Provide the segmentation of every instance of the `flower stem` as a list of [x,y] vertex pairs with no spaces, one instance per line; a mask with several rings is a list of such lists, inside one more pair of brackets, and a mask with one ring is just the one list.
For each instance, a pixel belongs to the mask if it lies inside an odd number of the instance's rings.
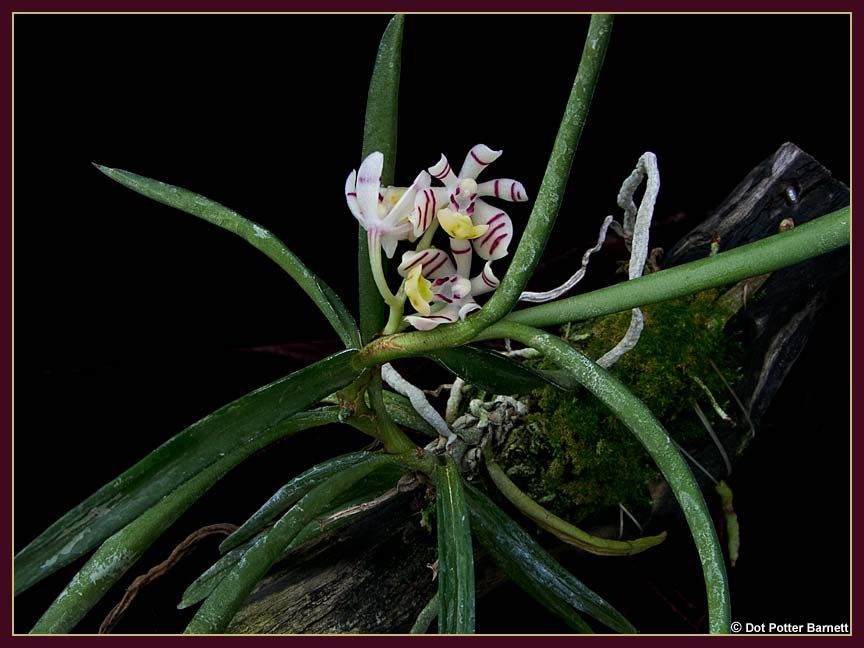
[[380,241],[377,234],[373,232],[369,232],[368,237],[368,242],[369,260],[374,280],[379,292],[387,305],[391,308],[401,308],[401,304],[397,298],[390,290],[385,276],[383,270]]
[[432,240],[438,228],[439,223],[437,217],[435,217],[427,229],[416,248],[416,251],[419,252],[429,248],[431,246]]
[[[388,321],[383,332],[384,335],[389,335],[398,332],[401,328],[404,309],[404,296],[396,306],[391,306]],[[399,297],[399,293],[397,293],[397,298]]]

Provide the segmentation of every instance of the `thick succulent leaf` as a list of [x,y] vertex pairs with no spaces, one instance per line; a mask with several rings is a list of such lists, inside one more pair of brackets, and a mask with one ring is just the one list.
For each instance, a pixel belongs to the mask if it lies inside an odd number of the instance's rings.
[[295,431],[338,421],[338,408],[324,408],[313,412],[305,412],[294,416],[281,424],[273,426],[266,433],[244,442],[177,488],[105,541],[65,588],[32,629],[31,633],[65,633],[70,631],[101,598],[125,573],[166,529],[226,473],[253,453],[268,444]]
[[526,532],[481,492],[467,485],[465,491],[473,532],[479,541],[510,579],[578,632],[591,632],[576,610],[581,611],[613,630],[624,633],[636,633],[635,629],[623,616],[601,597],[582,583],[566,570]]
[[291,374],[236,400],[186,428],[63,516],[22,550],[15,558],[15,583],[17,594],[88,552],[143,513],[173,490],[237,448],[238,444],[265,437],[274,426],[348,384],[360,374],[349,363],[355,352],[343,351]]
[[438,629],[440,634],[467,634],[475,632],[475,586],[471,529],[461,476],[453,460],[447,456],[445,463],[437,467],[435,476],[438,541],[438,597],[440,604]]
[[311,271],[287,246],[268,230],[242,216],[233,210],[196,193],[123,170],[95,165],[101,172],[121,184],[151,199],[202,219],[238,235],[267,256],[289,274],[315,303],[333,327],[347,348],[359,348],[360,343],[358,328],[351,315],[335,292]]
[[[353,506],[371,501],[393,488],[403,471],[396,465],[385,465],[346,490],[341,497],[336,498],[331,508],[307,524],[287,547],[283,558],[297,547],[325,532],[330,532],[350,522],[354,517],[343,517],[322,527],[322,521],[332,515]],[[200,602],[209,596],[227,574],[239,561],[245,552],[257,538],[257,536],[230,550],[193,582],[184,593],[178,609],[184,609]]]
[[[365,116],[362,155],[363,159],[376,150],[384,155],[384,165],[381,178],[382,185],[392,185],[394,181],[397,135],[398,102],[401,68],[401,54],[404,16],[397,14],[390,21],[381,38],[370,82]],[[382,329],[385,323],[384,306],[374,280],[369,261],[368,240],[365,230],[360,226],[358,237],[358,268],[360,311],[360,325],[364,342],[370,341],[374,335]]]
[[342,455],[314,466],[292,479],[280,488],[242,525],[220,544],[220,551],[224,554],[255,536],[264,528],[269,526],[314,487],[326,481],[344,469],[369,458],[373,453],[361,451]]
[[241,559],[243,555],[255,540],[251,540],[246,543],[236,547],[223,555],[194,581],[187,587],[177,608],[182,610],[201,602],[209,596]]
[[203,603],[186,629],[186,633],[216,633],[223,632],[249,594],[305,526],[329,509],[334,501],[353,485],[379,468],[395,461],[390,455],[377,454],[362,462],[346,468],[323,483],[318,485],[301,498],[268,532],[260,536],[243,555],[242,559],[237,563]]
[[534,390],[551,384],[559,389],[568,390],[575,388],[576,384],[565,372],[536,370],[499,353],[471,345],[461,347],[437,350],[428,356],[449,371],[466,381],[486,391],[496,394],[526,394]]

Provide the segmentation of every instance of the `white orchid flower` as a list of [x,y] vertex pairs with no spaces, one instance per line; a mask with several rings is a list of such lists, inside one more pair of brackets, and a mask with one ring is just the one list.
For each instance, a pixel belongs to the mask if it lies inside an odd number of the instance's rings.
[[[509,179],[497,179],[478,184],[476,179],[483,169],[500,156],[501,152],[480,144],[470,150],[458,175],[453,173],[444,155],[436,165],[418,175],[409,188],[381,187],[380,180],[384,162],[381,152],[372,153],[364,159],[358,171],[350,174],[346,180],[345,193],[348,207],[368,234],[371,270],[379,291],[393,313],[400,313],[406,296],[418,314],[404,319],[419,330],[428,330],[442,323],[451,323],[480,308],[474,297],[494,290],[499,283],[491,268],[491,262],[506,256],[513,233],[512,223],[507,213],[488,204],[480,198],[487,196],[518,202],[527,200],[527,193],[522,183]],[[414,240],[425,233],[416,250],[404,254],[398,271],[404,280],[402,286],[394,296],[387,284],[381,262],[381,249],[391,259],[400,240]],[[446,252],[429,247],[439,224],[450,237],[452,259]],[[480,274],[470,278],[473,252],[487,261]],[[432,175],[443,183],[444,187],[431,187]]]
[[418,314],[405,316],[404,320],[419,330],[430,330],[441,324],[452,323],[458,320],[464,320],[467,315],[482,308],[474,298],[497,288],[499,282],[491,269],[491,261],[487,261],[481,273],[471,279],[467,278],[471,268],[472,246],[459,239],[451,239],[451,251],[454,259],[443,250],[431,248],[420,251],[409,251],[404,253],[397,272],[405,278],[405,293]]
[[499,259],[507,255],[510,242],[513,237],[512,221],[506,212],[485,202],[482,197],[492,197],[514,202],[523,202],[528,200],[527,192],[520,182],[510,179],[496,179],[477,184],[477,176],[501,155],[501,151],[495,151],[481,143],[469,150],[458,176],[454,173],[447,159],[443,154],[437,164],[427,170],[430,175],[443,183],[445,187],[434,187],[426,188],[415,196],[415,209],[409,218],[415,227],[415,234],[429,226],[427,216],[431,207],[443,229],[453,238],[460,240],[471,240],[475,252],[483,259],[489,261]]
[[392,258],[400,240],[415,239],[415,228],[409,219],[418,193],[430,187],[431,179],[428,173],[424,171],[417,176],[409,188],[389,187],[382,190],[380,180],[383,167],[383,153],[375,152],[365,158],[358,171],[352,171],[345,183],[345,194],[349,209],[368,233],[370,248],[381,246],[387,257]]

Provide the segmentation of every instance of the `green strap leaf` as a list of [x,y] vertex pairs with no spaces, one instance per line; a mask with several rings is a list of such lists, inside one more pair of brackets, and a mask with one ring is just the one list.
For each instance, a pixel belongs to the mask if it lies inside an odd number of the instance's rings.
[[343,351],[289,375],[236,400],[193,424],[158,448],[63,516],[23,549],[15,558],[15,588],[19,593],[98,546],[101,542],[143,513],[170,492],[220,459],[221,455],[232,453],[240,443],[267,437],[271,429],[292,415],[313,405],[320,399],[344,387],[360,374],[350,366],[354,351]]
[[281,267],[304,291],[318,307],[336,331],[346,348],[360,348],[359,332],[352,316],[336,293],[318,277],[281,241],[271,232],[219,203],[193,192],[123,170],[106,167],[96,164],[96,168],[113,180],[138,193],[158,202],[195,216],[238,235]]
[[474,535],[497,564],[516,584],[566,623],[574,630],[581,633],[592,633],[591,629],[575,611],[580,610],[615,631],[625,633],[636,633],[635,628],[614,608],[565,569],[526,532],[481,492],[469,485],[465,489]]
[[[177,608],[182,610],[196,605],[208,597],[222,581],[225,577],[238,563],[254,541],[254,540],[234,548],[222,556],[185,589]],[[310,523],[307,528],[314,524]]]
[[[404,15],[395,15],[390,21],[381,39],[369,87],[365,118],[362,159],[377,150],[384,155],[384,164],[381,179],[383,185],[393,185],[396,155],[398,102],[401,68],[401,51],[404,21]],[[383,328],[385,321],[385,310],[383,301],[373,278],[370,265],[367,234],[361,226],[358,235],[358,268],[360,308],[360,325],[363,343],[367,343]]]
[[249,594],[274,563],[283,555],[286,549],[302,529],[322,513],[348,488],[383,465],[394,461],[393,456],[378,454],[362,462],[347,468],[307,493],[265,534],[252,544],[237,564],[218,585],[200,608],[186,629],[185,633],[216,633],[223,632]]
[[367,459],[374,453],[360,451],[340,456],[317,465],[302,473],[277,490],[247,521],[224,540],[220,545],[220,550],[223,554],[244,543],[281,516],[310,490],[344,469]]
[[488,392],[495,394],[526,394],[550,384],[562,390],[571,390],[578,385],[565,372],[538,371],[499,353],[471,345],[454,348],[443,349],[432,352],[428,356],[450,372],[468,382]]
[[[397,465],[385,465],[359,481],[334,500],[331,508],[308,523],[290,543],[280,560],[285,558],[294,549],[325,532],[331,532],[352,521],[355,517],[343,517],[331,522],[324,527],[322,523],[326,518],[347,508],[374,500],[392,488],[404,471]],[[178,609],[190,607],[206,599],[216,588],[223,579],[238,562],[256,539],[256,537],[230,550],[192,583],[185,591]]]
[[256,451],[278,439],[301,430],[338,421],[339,408],[331,407],[315,411],[298,414],[249,441],[242,443],[231,452],[197,474],[138,516],[130,523],[106,540],[70,582],[35,625],[31,633],[68,633],[102,597],[125,573],[166,529],[226,473]]
[[568,371],[608,407],[630,430],[640,441],[657,465],[677,499],[687,521],[699,554],[707,592],[710,632],[727,635],[730,631],[730,603],[725,561],[712,519],[701,491],[687,463],[662,426],[645,405],[611,374],[574,349],[562,339],[538,329],[507,322],[499,328],[505,336],[537,349],[557,365]]
[[461,477],[454,461],[446,456],[446,461],[437,467],[435,475],[438,546],[438,597],[440,608],[438,629],[440,634],[469,634],[475,631],[475,584],[471,530]]
[[[622,282],[587,293],[516,311],[507,316],[506,321],[537,327],[553,326],[597,317],[683,296],[778,270],[849,245],[850,237],[850,208],[846,207],[783,232],[706,258],[645,275],[637,279]],[[495,327],[483,334],[483,338],[504,337]]]

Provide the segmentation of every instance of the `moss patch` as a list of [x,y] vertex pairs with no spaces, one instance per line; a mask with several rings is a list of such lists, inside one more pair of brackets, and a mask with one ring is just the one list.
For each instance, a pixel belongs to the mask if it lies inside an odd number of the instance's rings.
[[[539,503],[570,522],[577,523],[591,515],[622,502],[632,510],[647,510],[650,500],[646,484],[658,475],[655,466],[641,445],[601,402],[583,389],[568,394],[551,387],[535,392],[536,404],[525,425],[513,431],[498,453],[499,461],[516,484]],[[718,308],[715,302],[720,293],[712,290],[642,308],[646,323],[639,344],[613,367],[612,372],[648,405],[673,438],[686,447],[707,434],[692,410],[693,401],[699,401],[711,419],[717,421],[703,392],[691,376],[699,377],[725,407],[727,392],[711,361],[718,367],[730,384],[736,382],[741,349],[723,329],[729,314]],[[578,350],[594,360],[613,347],[626,331],[630,320],[630,311],[565,327],[564,337]],[[555,368],[542,359],[541,368]]]

